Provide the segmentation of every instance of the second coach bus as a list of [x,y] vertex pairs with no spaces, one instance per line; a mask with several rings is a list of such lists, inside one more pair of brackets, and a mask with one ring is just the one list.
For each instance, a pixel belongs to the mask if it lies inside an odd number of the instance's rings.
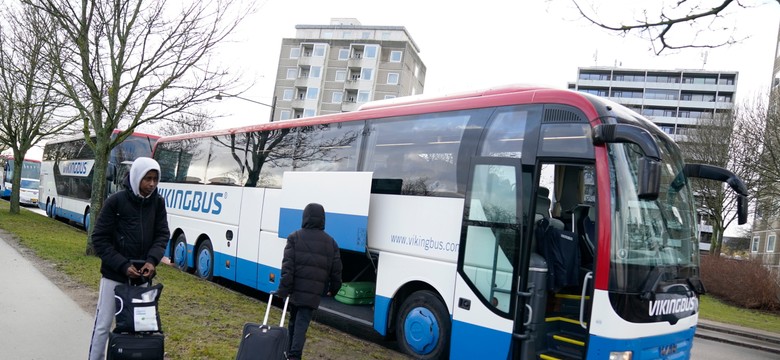
[[[38,181],[40,174],[41,163],[39,160],[25,159],[22,164],[21,170],[20,199],[20,203],[31,204],[37,204]],[[0,155],[0,197],[5,198],[10,198],[13,190],[12,184],[14,173],[14,159],[13,155]]]
[[685,163],[677,145],[653,123],[620,105],[595,96],[565,90],[514,86],[433,98],[416,97],[366,104],[359,111],[160,138],[153,155],[161,165],[160,192],[167,204],[171,231],[170,255],[174,264],[207,279],[218,276],[267,292],[277,290],[286,236],[301,225],[301,213],[307,203],[321,203],[326,211],[326,230],[340,243],[344,281],[376,289],[368,300],[351,303],[324,297],[321,309],[374,328],[379,334],[396,336],[400,349],[416,358],[491,359],[650,359],[689,357],[698,317],[698,297],[704,290],[700,280],[695,204],[687,179],[695,176],[727,182],[740,194],[740,222],[746,221],[746,189],[740,180],[722,168]]
[[[94,152],[87,144],[83,135],[75,137],[52,141],[45,144],[40,177],[39,207],[44,210],[49,217],[67,219],[80,226],[89,227],[90,217],[90,202],[93,195],[92,187],[95,159]],[[153,148],[159,136],[135,132],[110,151],[107,173],[108,181],[105,197],[122,189],[125,176],[129,169],[128,164],[138,157],[151,157]],[[113,136],[115,137],[119,130],[115,130]]]

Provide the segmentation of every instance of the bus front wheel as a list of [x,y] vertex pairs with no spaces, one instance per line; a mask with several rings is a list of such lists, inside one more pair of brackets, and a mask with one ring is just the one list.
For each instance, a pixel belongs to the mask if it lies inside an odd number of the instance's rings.
[[187,263],[187,249],[186,236],[182,233],[177,236],[175,240],[174,244],[172,248],[172,262],[175,267],[183,271],[187,271],[188,268]]
[[212,280],[213,276],[213,248],[210,240],[204,240],[198,248],[196,255],[196,272],[197,276],[203,279],[208,280]]
[[426,290],[413,292],[401,305],[396,322],[396,331],[398,344],[402,351],[418,359],[433,359],[446,358],[449,350],[449,340],[451,324],[446,307],[442,302],[433,292]]

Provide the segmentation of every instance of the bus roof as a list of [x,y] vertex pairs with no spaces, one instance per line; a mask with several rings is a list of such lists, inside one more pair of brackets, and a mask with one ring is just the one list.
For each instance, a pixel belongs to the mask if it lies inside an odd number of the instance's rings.
[[[212,136],[219,136],[237,133],[263,131],[313,125],[364,120],[374,118],[401,116],[443,111],[449,111],[520,104],[548,103],[567,104],[583,108],[593,109],[593,103],[581,93],[572,90],[523,85],[510,85],[506,86],[440,96],[429,96],[423,95],[376,101],[365,104],[357,111],[332,114],[296,119],[264,123],[233,128],[213,130],[160,137],[161,142]],[[586,115],[595,117],[595,110]]]
[[[66,138],[48,141],[47,144],[52,144],[68,142],[75,140],[83,139],[84,137],[83,132],[82,134],[66,137]],[[130,135],[132,136],[143,137],[147,137],[155,140],[161,138],[161,136],[157,135],[148,134],[135,131]],[[124,130],[116,129],[111,133],[115,135]]]
[[[9,160],[13,160],[14,158],[14,156],[10,154],[2,154],[1,156],[0,154],[0,158]],[[24,161],[27,162],[40,163],[41,161],[39,160],[27,158],[25,158]]]

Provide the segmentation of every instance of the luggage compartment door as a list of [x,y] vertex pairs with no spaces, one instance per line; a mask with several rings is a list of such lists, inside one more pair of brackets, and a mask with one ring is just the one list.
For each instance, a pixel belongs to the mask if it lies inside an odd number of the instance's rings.
[[308,203],[320,203],[326,212],[325,231],[336,240],[341,250],[348,250],[360,252],[366,252],[367,228],[372,172],[284,172],[279,214],[279,238],[286,239],[288,235],[301,227],[303,210]]

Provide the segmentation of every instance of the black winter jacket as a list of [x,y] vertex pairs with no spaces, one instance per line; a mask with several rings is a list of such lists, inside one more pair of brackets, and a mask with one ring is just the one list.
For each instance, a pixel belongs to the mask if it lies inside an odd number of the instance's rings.
[[170,234],[167,221],[167,213],[163,199],[156,190],[147,198],[136,196],[131,189],[128,178],[125,182],[126,189],[113,194],[105,201],[93,231],[92,237],[93,245],[97,255],[101,258],[101,274],[106,278],[120,282],[128,282],[127,270],[131,265],[130,260],[143,260],[157,266],[162,259]]
[[326,290],[335,295],[341,287],[342,266],[339,248],[335,240],[324,231],[325,223],[325,215],[323,207],[318,204],[308,204],[304,210],[301,228],[288,236],[283,258],[280,284],[276,294],[283,298],[290,294],[292,303],[297,306],[303,306],[316,309],[319,305],[321,297]]

